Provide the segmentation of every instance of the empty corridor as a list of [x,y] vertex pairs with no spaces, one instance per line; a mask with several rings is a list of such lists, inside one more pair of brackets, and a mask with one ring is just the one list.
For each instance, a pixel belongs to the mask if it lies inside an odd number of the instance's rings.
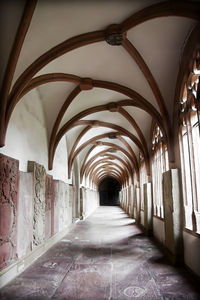
[[79,221],[71,232],[70,232],[58,243],[49,250],[19,276],[0,291],[0,299],[65,299],[74,300],[83,299],[87,300],[110,299],[200,299],[200,293],[195,286],[194,281],[183,268],[175,268],[169,264],[154,242],[145,236],[142,232],[124,212],[118,207],[110,207],[100,207],[88,218],[84,221]]

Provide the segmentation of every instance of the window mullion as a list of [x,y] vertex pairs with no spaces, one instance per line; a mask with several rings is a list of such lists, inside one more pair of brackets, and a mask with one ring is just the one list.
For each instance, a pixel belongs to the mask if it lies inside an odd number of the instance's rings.
[[196,185],[195,167],[194,162],[194,156],[193,141],[192,136],[191,117],[189,112],[187,115],[187,122],[188,140],[188,146],[189,156],[190,168],[191,178],[191,182],[192,196],[191,194],[192,202],[192,219],[193,229],[195,232],[197,227],[196,224],[196,220],[194,212],[197,208],[197,204]]

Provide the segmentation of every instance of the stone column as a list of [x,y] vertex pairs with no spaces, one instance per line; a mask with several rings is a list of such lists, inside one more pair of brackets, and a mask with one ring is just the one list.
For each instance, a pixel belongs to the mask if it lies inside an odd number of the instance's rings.
[[14,262],[17,258],[16,252],[17,250],[17,221],[18,199],[19,177],[19,161],[4,155],[0,153],[0,270],[2,270]]
[[163,199],[164,207],[165,229],[165,244],[167,248],[167,253],[169,257],[173,263],[182,263],[182,246],[183,248],[182,241],[182,207],[180,179],[180,173],[178,169],[171,169],[163,174]]
[[143,184],[144,205],[144,221],[145,233],[148,235],[152,235],[153,220],[152,205],[152,185],[150,182]]
[[45,193],[46,173],[45,168],[41,165],[37,164],[36,162],[30,161],[28,163],[28,172],[32,172],[33,174],[33,181],[34,193],[33,191],[34,199],[34,208],[33,229],[33,246],[37,246],[43,243],[45,239]]

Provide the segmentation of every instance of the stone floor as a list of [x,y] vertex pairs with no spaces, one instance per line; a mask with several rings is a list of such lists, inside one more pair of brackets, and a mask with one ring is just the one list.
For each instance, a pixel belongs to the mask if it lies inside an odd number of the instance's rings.
[[200,299],[200,290],[197,283],[191,277],[183,268],[175,268],[171,266],[153,241],[146,237],[127,215],[118,207],[100,207],[88,218],[84,221],[79,221],[76,226],[69,234],[42,256],[19,276],[0,291],[0,299],[63,299],[76,300],[83,299],[87,300],[114,299],[170,299]]

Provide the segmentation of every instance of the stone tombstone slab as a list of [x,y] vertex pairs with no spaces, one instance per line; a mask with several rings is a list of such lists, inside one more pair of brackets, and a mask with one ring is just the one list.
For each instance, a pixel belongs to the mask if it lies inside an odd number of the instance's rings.
[[135,184],[133,187],[133,215],[134,219],[136,219],[137,213],[137,203],[136,190],[137,186]]
[[52,227],[51,229],[52,210],[54,199],[53,201],[54,196],[53,179],[53,177],[52,176],[47,174],[46,176],[45,189],[45,239],[47,239],[51,237],[51,233]]
[[18,199],[19,175],[19,161],[4,155],[0,153],[0,270],[5,268],[14,262],[17,258],[17,221]]
[[39,245],[43,243],[45,239],[45,191],[46,173],[45,168],[41,165],[37,164],[36,162],[30,161],[28,163],[28,172],[32,172],[33,174],[33,185],[34,189],[33,193],[34,197],[34,208],[33,229],[33,245],[34,247]]
[[74,220],[75,220],[77,216],[76,213],[76,203],[78,199],[77,198],[77,191],[76,186],[72,185],[72,197],[70,199],[72,208],[72,212],[74,207],[75,208],[74,213],[74,217],[73,215]]
[[182,221],[181,198],[180,178],[180,174],[178,169],[171,169],[163,174],[163,201],[164,205],[165,225],[165,244],[168,249],[174,256],[178,255],[181,251],[182,243],[181,239],[182,233],[182,226],[181,228]]
[[55,219],[54,221],[55,211],[54,213],[55,205],[55,180],[54,182],[53,177],[51,182],[52,186],[52,190],[51,205],[51,236],[55,235],[54,234],[54,225]]
[[134,205],[133,207],[134,199],[134,187],[131,183],[130,188],[130,207],[129,214],[132,219],[134,216]]
[[76,218],[76,214],[75,199],[75,187],[73,185],[69,184],[68,189],[69,187],[69,204],[71,212],[71,220],[72,224],[74,222]]
[[73,221],[73,217],[72,213],[73,207],[72,208],[73,202],[74,190],[70,185],[66,184],[67,191],[68,195],[67,196],[68,206],[67,208],[68,212],[68,216],[67,225],[71,225]]
[[17,238],[17,250],[18,258],[21,258],[26,255],[32,250],[33,236],[33,209],[34,211],[33,202],[33,175],[32,173],[28,173],[20,172],[19,187],[19,197],[18,212],[17,216],[18,220],[17,233],[18,231]]
[[67,227],[69,225],[70,221],[70,215],[69,200],[69,188],[68,184],[64,183],[64,227]]
[[152,208],[153,210],[152,203],[152,185],[149,181],[149,183],[145,183],[143,186],[144,204],[144,225],[146,233],[147,235],[152,234],[153,226],[153,215]]
[[140,222],[140,189],[138,186],[136,189],[136,223],[139,224]]
[[53,234],[55,234],[59,232],[59,181],[57,180],[52,181],[54,182],[54,197],[53,214]]
[[59,199],[58,197],[59,205],[59,232],[63,230],[65,226],[65,217],[66,211],[65,204],[66,206],[65,201],[65,183],[61,181],[59,181],[59,187],[58,191],[59,197],[58,195]]

